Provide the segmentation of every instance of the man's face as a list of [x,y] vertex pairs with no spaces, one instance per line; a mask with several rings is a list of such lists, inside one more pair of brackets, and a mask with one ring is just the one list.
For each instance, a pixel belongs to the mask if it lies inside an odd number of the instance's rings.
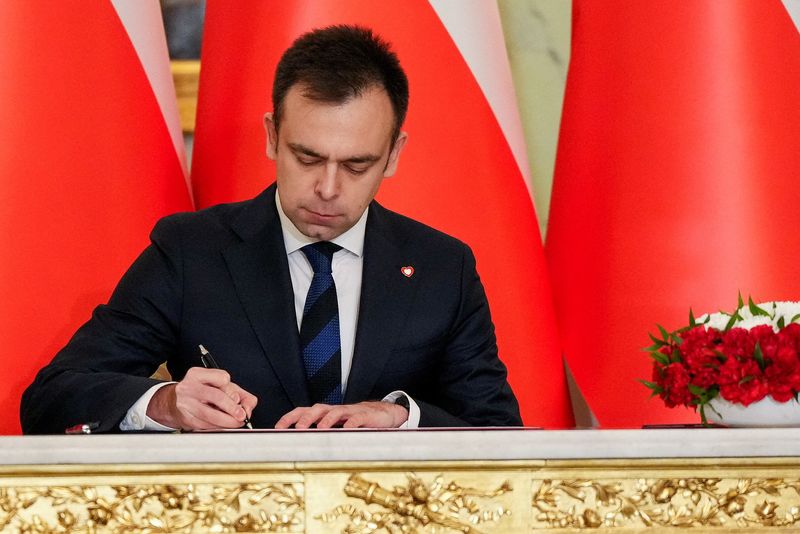
[[331,240],[348,230],[356,223],[376,194],[383,179],[394,174],[406,137],[402,132],[393,146],[391,140],[394,124],[393,108],[386,92],[377,87],[366,90],[362,95],[340,104],[332,104],[313,100],[302,96],[302,87],[294,86],[286,93],[279,129],[275,129],[271,112],[264,117],[268,136],[267,155],[277,163],[277,184],[283,209],[290,220],[304,235],[322,240]]

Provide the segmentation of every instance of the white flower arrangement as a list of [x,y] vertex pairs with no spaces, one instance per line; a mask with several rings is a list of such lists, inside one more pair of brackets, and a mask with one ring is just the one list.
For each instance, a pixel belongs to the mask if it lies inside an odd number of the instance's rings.
[[720,312],[702,315],[696,319],[696,324],[702,324],[706,330],[713,328],[720,331],[724,331],[733,327],[749,330],[757,326],[770,325],[776,333],[786,325],[795,322],[800,322],[800,302],[792,301],[773,301],[755,304],[751,300],[747,305],[740,301],[738,309],[732,313]]
[[746,305],[740,294],[737,309],[730,313],[720,312],[694,317],[690,309],[688,325],[670,333],[659,325],[660,337],[650,336],[654,344],[646,349],[653,360],[653,380],[641,382],[663,399],[668,408],[682,405],[699,409],[702,420],[706,422],[705,407],[718,398],[744,407],[770,396],[779,403],[800,399],[800,302],[782,301],[766,302],[756,305],[751,298]]

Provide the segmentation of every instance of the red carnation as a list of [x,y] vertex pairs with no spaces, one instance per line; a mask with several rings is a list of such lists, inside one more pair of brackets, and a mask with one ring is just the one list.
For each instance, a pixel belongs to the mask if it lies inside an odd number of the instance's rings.
[[800,352],[800,324],[796,323],[791,323],[779,331],[778,336],[781,346],[787,346],[792,348],[796,351]]
[[729,358],[720,368],[720,394],[724,399],[734,403],[740,403],[746,406],[765,397],[769,392],[768,386],[764,380],[761,370],[755,360],[740,362],[733,358]]
[[672,407],[680,405],[691,405],[692,396],[688,388],[689,380],[689,374],[683,365],[679,363],[673,363],[663,368],[663,386],[664,390],[662,397],[668,407]]
[[786,402],[790,400],[794,397],[794,392],[800,390],[800,363],[797,352],[793,347],[783,346],[777,350],[773,361],[773,365],[767,367],[764,372],[766,378],[769,386],[769,393],[777,402]]
[[755,341],[748,330],[741,328],[732,328],[723,334],[723,340],[721,350],[728,358],[732,357],[741,360],[752,358],[754,353],[755,345]]
[[750,329],[750,335],[760,347],[762,354],[766,359],[773,359],[779,347],[779,338],[770,325],[760,325]]
[[794,347],[782,346],[777,349],[771,359],[775,367],[784,372],[792,370],[798,366],[798,352]]

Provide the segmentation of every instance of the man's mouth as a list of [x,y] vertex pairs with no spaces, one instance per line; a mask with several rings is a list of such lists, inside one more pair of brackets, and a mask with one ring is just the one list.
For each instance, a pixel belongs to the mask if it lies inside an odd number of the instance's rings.
[[314,218],[324,220],[328,220],[336,218],[339,215],[332,213],[319,212],[311,209],[305,208],[306,211]]

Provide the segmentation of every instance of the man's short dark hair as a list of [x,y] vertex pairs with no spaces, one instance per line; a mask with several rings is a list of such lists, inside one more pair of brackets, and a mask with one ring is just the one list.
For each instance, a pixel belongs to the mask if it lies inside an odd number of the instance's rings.
[[281,118],[283,102],[290,88],[298,84],[303,87],[303,95],[311,99],[338,104],[360,95],[366,90],[376,86],[385,90],[391,102],[395,116],[393,140],[397,138],[407,111],[409,94],[407,77],[390,45],[367,28],[349,25],[336,25],[314,30],[299,37],[283,55],[278,64],[272,91],[273,119],[277,128]]

